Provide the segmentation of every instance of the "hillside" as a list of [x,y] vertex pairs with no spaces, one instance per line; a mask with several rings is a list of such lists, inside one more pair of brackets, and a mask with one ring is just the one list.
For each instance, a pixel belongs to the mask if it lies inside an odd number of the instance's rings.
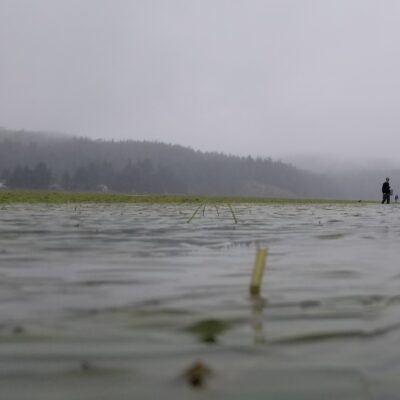
[[239,196],[334,197],[337,192],[330,182],[322,176],[301,170],[287,164],[269,159],[242,157],[217,153],[205,153],[181,146],[154,142],[138,141],[90,140],[92,139],[52,135],[34,132],[19,132],[2,129],[0,133],[0,172],[3,180],[7,181],[9,187],[23,187],[36,188],[42,178],[41,189],[52,183],[60,185],[65,189],[78,190],[96,190],[100,185],[105,186],[114,191],[138,193],[172,193]]

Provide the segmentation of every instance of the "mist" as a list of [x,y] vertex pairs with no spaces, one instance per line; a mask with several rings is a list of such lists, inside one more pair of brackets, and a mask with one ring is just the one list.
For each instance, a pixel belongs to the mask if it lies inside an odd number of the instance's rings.
[[400,5],[397,1],[345,0],[332,2],[304,0],[252,1],[219,0],[185,1],[37,0],[29,2],[21,0],[2,0],[0,4],[0,125],[10,129],[28,129],[40,131],[63,132],[93,138],[151,140],[184,145],[200,150],[286,159],[306,155],[319,155],[363,161],[373,158],[395,161],[400,143],[399,84],[400,55],[398,49]]

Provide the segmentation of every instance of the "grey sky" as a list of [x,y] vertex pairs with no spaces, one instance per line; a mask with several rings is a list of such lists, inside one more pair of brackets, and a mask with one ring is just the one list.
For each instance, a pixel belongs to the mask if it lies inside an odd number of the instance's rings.
[[0,0],[0,127],[58,131],[95,137],[144,139],[183,144],[198,149],[277,157],[287,154],[314,153],[397,157],[400,141],[400,1],[394,0],[291,0],[179,0]]

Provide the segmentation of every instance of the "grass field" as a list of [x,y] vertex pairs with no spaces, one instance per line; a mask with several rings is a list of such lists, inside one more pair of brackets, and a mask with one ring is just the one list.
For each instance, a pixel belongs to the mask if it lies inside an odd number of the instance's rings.
[[138,195],[114,193],[67,192],[59,191],[35,191],[13,190],[0,190],[0,204],[21,203],[46,203],[53,204],[76,203],[200,203],[233,203],[286,204],[304,204],[347,203],[357,203],[357,201],[347,200],[316,199],[298,198],[272,198],[250,197],[219,197],[207,196],[185,195]]

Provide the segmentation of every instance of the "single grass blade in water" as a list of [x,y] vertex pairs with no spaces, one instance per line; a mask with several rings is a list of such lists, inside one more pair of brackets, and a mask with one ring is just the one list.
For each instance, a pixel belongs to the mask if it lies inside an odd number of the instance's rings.
[[266,247],[261,249],[257,249],[257,251],[253,269],[250,287],[250,293],[252,296],[256,296],[260,294],[262,281],[265,268],[267,253]]
[[235,223],[236,225],[238,222],[238,221],[235,214],[233,209],[231,205],[231,204],[228,203],[228,206],[230,210]]
[[201,208],[202,206],[203,208],[203,202],[195,211],[188,221],[186,222],[189,223],[190,223],[193,218],[194,218],[197,213]]

